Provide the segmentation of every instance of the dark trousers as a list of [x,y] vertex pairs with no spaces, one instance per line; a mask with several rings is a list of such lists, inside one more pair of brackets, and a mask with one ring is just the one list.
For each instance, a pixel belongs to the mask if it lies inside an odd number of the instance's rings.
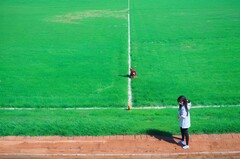
[[184,128],[180,127],[182,139],[183,142],[185,137],[186,137],[186,145],[188,145],[189,141],[189,139],[188,128]]

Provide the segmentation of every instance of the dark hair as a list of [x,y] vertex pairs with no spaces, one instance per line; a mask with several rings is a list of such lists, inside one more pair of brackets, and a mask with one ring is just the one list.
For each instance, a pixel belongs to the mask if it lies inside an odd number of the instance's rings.
[[[179,102],[183,102],[183,106],[184,106],[187,113],[188,116],[188,107],[187,106],[190,101],[187,100],[185,96],[179,96],[177,100]],[[180,103],[179,106],[179,110],[180,110],[182,106]]]

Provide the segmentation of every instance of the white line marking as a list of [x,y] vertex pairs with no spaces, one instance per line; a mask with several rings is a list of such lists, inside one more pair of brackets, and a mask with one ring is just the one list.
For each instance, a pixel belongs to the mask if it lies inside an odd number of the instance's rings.
[[115,108],[99,107],[83,108],[12,108],[14,107],[8,108],[2,108],[4,107],[0,108],[0,110],[98,110],[113,109],[124,109],[122,108]]
[[[195,106],[191,106],[191,109],[195,109],[206,108],[214,108],[229,107],[240,107],[240,105],[210,105],[202,106],[204,105],[200,106],[202,105],[199,105]],[[143,107],[136,107],[133,109],[163,109],[172,108],[176,109],[174,108],[179,108],[179,106],[145,106]]]
[[[101,107],[84,108],[2,108],[4,107],[0,108],[0,110],[105,110],[116,109],[123,110],[127,108],[117,108]],[[202,106],[204,105],[200,106],[202,105],[194,106],[192,106],[191,109],[195,109],[208,108],[217,108],[234,107],[240,107],[240,103],[239,105],[208,105]],[[170,109],[174,108],[175,109],[179,107],[177,106],[145,106],[141,107],[139,106],[140,107],[135,107],[132,109],[137,109],[135,110],[142,109]]]
[[0,153],[0,156],[97,156],[95,157],[100,156],[171,156],[188,155],[229,155],[240,154],[240,151],[228,151],[224,152],[195,152],[177,153],[165,153],[151,154],[145,153],[147,154],[142,153],[138,154],[139,153],[135,153],[131,154],[132,153],[124,154],[90,154],[78,154],[80,153],[72,154],[43,154],[25,153]]
[[[52,144],[59,143],[105,143],[108,141],[104,140],[77,140],[79,139],[73,140],[60,140],[54,141],[40,140],[36,140],[38,139],[34,140],[23,139],[21,140],[14,140],[15,141],[14,142],[27,144],[40,143]],[[13,140],[2,140],[0,141],[5,143],[8,142],[12,143],[13,141]]]
[[[131,61],[131,45],[130,47],[131,41],[130,26],[130,0],[128,0],[128,73],[130,76]],[[131,82],[131,78],[128,78],[128,105],[131,109],[132,107],[132,93]]]

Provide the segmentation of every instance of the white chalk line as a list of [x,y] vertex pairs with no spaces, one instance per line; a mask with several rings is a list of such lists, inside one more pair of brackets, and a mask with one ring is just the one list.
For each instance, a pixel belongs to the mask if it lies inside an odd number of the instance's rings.
[[[105,143],[108,141],[104,140],[99,140],[97,141],[93,140],[95,141],[89,140],[85,141],[81,140],[76,140],[78,139],[74,140],[66,140],[68,141],[64,140],[66,141],[61,140],[57,141],[40,141],[42,140],[33,141],[25,139],[22,140],[24,140],[24,144],[33,144],[37,143],[35,144],[42,143],[50,144],[63,143]],[[3,143],[12,142],[12,140],[3,140],[5,141],[0,141]],[[21,141],[15,140],[17,141],[13,141],[19,143],[23,143],[23,141]]]
[[[117,108],[101,107],[83,108],[17,108],[11,107],[9,108],[5,107],[1,107],[0,110],[124,110],[127,108]],[[218,108],[235,107],[240,107],[240,104],[236,105],[204,105],[200,105],[192,106],[191,109],[195,109],[210,108]],[[137,107],[131,108],[136,110],[145,109],[150,109],[148,110],[155,109],[176,109],[180,107],[178,106],[145,106],[141,107]]]
[[[130,0],[128,0],[128,73],[130,76],[131,61],[131,47],[130,43],[131,45],[131,41],[130,26]],[[131,109],[132,105],[132,93],[131,82],[131,78],[128,78],[128,105]]]
[[[206,108],[219,108],[234,107],[240,107],[240,103],[239,105],[204,105],[206,106],[202,105],[191,106],[191,109],[195,109]],[[145,106],[143,107],[136,107],[133,109],[164,109],[175,108],[179,108],[179,106]]]
[[240,154],[240,151],[235,151],[217,152],[210,152],[207,151],[203,152],[191,152],[173,153],[156,153],[158,154],[150,153],[136,153],[130,154],[132,153],[122,154],[124,153],[116,154],[111,153],[107,154],[100,154],[102,153],[96,154],[83,154],[79,153],[73,154],[63,154],[59,153],[51,154],[44,154],[26,153],[0,153],[0,156],[64,156],[68,157],[75,156],[96,156],[94,157],[101,156],[136,156],[171,156],[188,155],[229,155]]

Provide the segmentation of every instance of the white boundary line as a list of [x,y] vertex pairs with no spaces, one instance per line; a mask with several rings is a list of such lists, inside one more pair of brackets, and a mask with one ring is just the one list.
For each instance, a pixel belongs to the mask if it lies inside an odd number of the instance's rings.
[[[130,0],[128,0],[128,73],[130,76],[131,61],[131,45],[130,47],[131,41],[130,26]],[[128,109],[131,109],[132,107],[132,93],[131,82],[131,78],[128,78]]]
[[[115,108],[101,107],[103,108],[99,107],[85,108],[6,108],[2,107],[1,109],[0,107],[0,110],[103,110],[116,109],[123,110],[127,108]],[[202,106],[200,105],[196,106],[192,106],[191,109],[195,109],[208,108],[217,108],[234,107],[240,107],[240,104],[236,105],[210,105]],[[146,106],[142,107],[134,107],[133,109],[137,110],[140,109],[176,109],[179,107],[177,106]]]
[[144,153],[124,154],[100,154],[82,154],[78,153],[74,154],[56,154],[58,153],[52,154],[43,154],[25,153],[0,153],[0,156],[63,156],[67,157],[74,156],[91,156],[100,157],[107,156],[105,157],[114,156],[171,156],[188,155],[228,155],[232,154],[232,155],[236,154],[240,154],[240,151],[235,151],[217,152],[210,152],[206,151],[204,152],[198,152],[174,153],[164,153],[152,154]]
[[[96,140],[98,141],[92,140],[85,141],[79,140],[65,140],[49,141],[34,140],[30,141],[32,140],[28,141],[24,141],[24,143],[25,144],[42,144],[42,143],[46,144],[50,144],[65,143],[105,143],[108,141],[104,140]],[[12,141],[13,140],[5,140],[4,143],[9,143],[7,142],[11,143]],[[17,141],[13,141],[15,142],[21,144],[23,143],[23,141],[18,140],[20,141],[15,140]]]
[[[240,103],[239,105],[210,105],[202,106],[204,105],[191,106],[191,109],[207,108],[214,108],[229,107],[240,107]],[[175,108],[179,108],[179,106],[145,106],[143,107],[136,107],[133,109],[160,109]]]

